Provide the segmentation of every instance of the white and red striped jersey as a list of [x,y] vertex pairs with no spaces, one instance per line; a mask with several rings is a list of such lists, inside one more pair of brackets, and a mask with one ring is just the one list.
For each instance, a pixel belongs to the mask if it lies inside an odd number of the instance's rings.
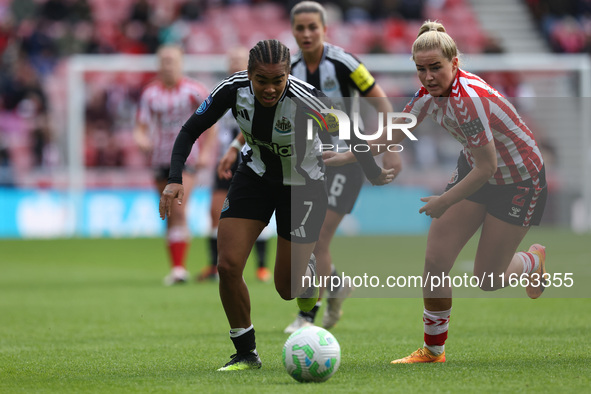
[[403,110],[415,115],[419,124],[427,115],[442,126],[463,145],[463,152],[472,168],[474,167],[474,160],[470,149],[483,146],[493,140],[497,154],[497,171],[488,182],[492,184],[509,184],[526,180],[536,175],[542,168],[543,160],[531,130],[526,126],[512,104],[496,90],[479,77],[459,68],[449,97],[432,97],[423,86]]
[[[159,80],[154,80],[145,87],[141,95],[136,118],[137,122],[149,125],[153,143],[152,166],[157,167],[170,167],[172,149],[177,135],[184,123],[207,96],[209,92],[203,85],[196,81],[187,77],[183,77],[176,86],[171,88],[167,87]],[[188,160],[188,164],[194,164],[197,150],[196,148]]]

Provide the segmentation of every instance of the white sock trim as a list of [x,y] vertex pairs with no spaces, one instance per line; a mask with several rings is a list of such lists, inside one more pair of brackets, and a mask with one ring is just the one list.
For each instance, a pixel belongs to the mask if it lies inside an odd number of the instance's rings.
[[187,227],[183,226],[175,226],[168,229],[167,236],[168,243],[169,242],[173,243],[178,242],[187,242],[190,238],[190,233]]
[[424,330],[426,334],[431,335],[437,335],[442,333],[448,331],[449,322],[449,318],[451,313],[451,309],[443,311],[429,311],[424,308],[423,318],[424,326]]
[[[540,263],[540,259],[538,255],[534,253],[528,252],[518,252],[517,255],[521,260],[523,264],[523,273],[525,274],[529,274],[536,271],[538,268]],[[532,267],[531,261],[529,256],[530,254],[533,258],[534,262]]]
[[235,338],[240,336],[253,329],[253,325],[252,324],[247,328],[231,328],[230,331],[230,336],[231,338]]
[[425,343],[424,342],[424,347],[426,348],[432,353],[436,356],[437,356],[443,353],[445,349],[445,345],[440,346],[436,345],[428,345]]

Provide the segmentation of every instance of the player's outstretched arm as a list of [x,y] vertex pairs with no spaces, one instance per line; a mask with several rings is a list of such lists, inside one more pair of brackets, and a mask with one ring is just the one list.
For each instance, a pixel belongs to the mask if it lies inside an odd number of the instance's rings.
[[171,183],[166,186],[161,195],[159,206],[159,211],[161,219],[163,220],[171,215],[172,205],[175,198],[179,199],[178,200],[178,205],[182,205],[182,200],[184,196],[184,189],[182,184],[175,183]]
[[200,169],[206,168],[214,164],[215,160],[215,152],[217,152],[218,138],[218,128],[216,124],[213,124],[205,133],[204,131],[204,136],[198,139],[197,143],[199,147],[199,154],[197,157],[197,161],[195,166],[197,170],[202,170]]
[[378,177],[371,179],[370,180],[371,184],[377,186],[384,185],[389,183],[392,182],[395,177],[395,170],[393,169],[386,169],[382,168],[381,173]]
[[478,190],[496,173],[497,166],[496,149],[493,141],[492,141],[481,147],[471,149],[472,155],[475,161],[475,165],[465,178],[461,180],[458,184],[439,196],[421,197],[421,201],[427,203],[419,209],[419,213],[423,213],[433,218],[439,218],[452,205],[464,199]]

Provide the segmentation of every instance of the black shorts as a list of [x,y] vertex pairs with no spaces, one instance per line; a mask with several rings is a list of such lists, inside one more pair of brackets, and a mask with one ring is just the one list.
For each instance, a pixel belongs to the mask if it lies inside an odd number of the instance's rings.
[[351,213],[359,194],[364,181],[364,174],[359,164],[355,163],[337,167],[327,167],[326,171],[328,195],[328,208],[341,214],[347,214]]
[[247,166],[241,165],[232,179],[228,193],[223,205],[220,218],[241,218],[257,220],[268,223],[275,211],[278,236],[296,243],[310,243],[318,240],[321,227],[325,217],[327,206],[327,197],[325,181],[316,181],[304,186],[288,186],[267,181],[254,173]]
[[[160,166],[158,167],[154,167],[153,170],[153,174],[155,181],[164,181],[168,180],[170,168],[170,166]],[[195,174],[197,170],[193,167],[189,167],[185,166],[182,171],[191,174]]]
[[[545,176],[545,167],[543,166],[541,170],[536,176],[524,181],[511,184],[501,185],[495,185],[487,183],[474,193],[465,199],[485,205],[487,213],[505,222],[526,227],[532,225],[539,225],[544,211],[547,197],[547,188]],[[459,182],[469,173],[471,169],[464,155],[460,154],[458,161],[457,167],[450,181],[445,190],[448,190]]]
[[[225,190],[227,191],[229,189],[232,178],[228,179],[220,179],[217,173],[217,165],[214,171],[214,181],[213,190]],[[239,162],[238,158],[234,163],[231,168],[232,176],[234,175],[237,169]]]

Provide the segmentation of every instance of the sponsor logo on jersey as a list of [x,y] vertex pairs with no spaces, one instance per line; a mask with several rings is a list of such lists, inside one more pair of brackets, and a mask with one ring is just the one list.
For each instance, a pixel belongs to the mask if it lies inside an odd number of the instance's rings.
[[195,112],[198,115],[200,115],[204,113],[209,107],[212,101],[212,97],[210,94],[200,105]]
[[330,133],[338,132],[339,130],[339,121],[337,117],[333,114],[332,113],[328,113],[324,118],[326,122],[327,127],[327,131]]
[[361,92],[365,92],[368,89],[374,84],[375,80],[371,74],[363,64],[360,64],[355,71],[354,71],[349,75],[353,81],[357,86]]
[[263,147],[269,150],[275,154],[284,157],[288,157],[292,155],[292,145],[280,145],[274,142],[263,141],[256,139],[249,133],[243,132],[246,141],[250,146],[254,146],[254,145]]
[[275,123],[275,130],[279,133],[284,134],[290,132],[292,128],[291,122],[285,117],[283,117]]

